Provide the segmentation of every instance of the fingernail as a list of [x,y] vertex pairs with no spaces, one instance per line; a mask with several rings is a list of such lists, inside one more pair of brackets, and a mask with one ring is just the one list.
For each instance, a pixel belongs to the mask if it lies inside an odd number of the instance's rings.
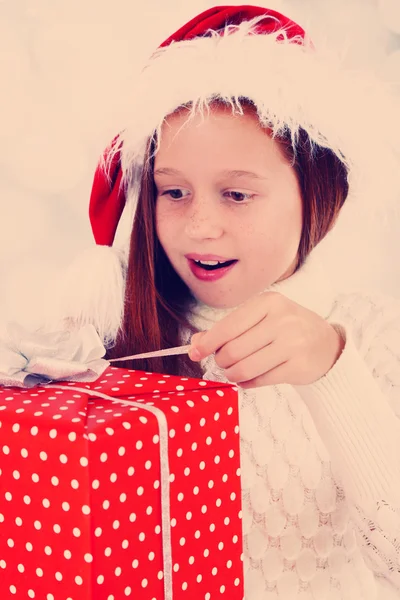
[[192,361],[198,361],[201,359],[201,355],[199,351],[195,348],[191,348],[189,351],[189,356]]

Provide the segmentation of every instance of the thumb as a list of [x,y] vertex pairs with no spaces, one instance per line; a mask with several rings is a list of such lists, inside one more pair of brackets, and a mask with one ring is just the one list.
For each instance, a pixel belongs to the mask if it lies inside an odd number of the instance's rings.
[[207,332],[199,332],[195,334],[194,334],[191,339],[191,347],[188,353],[190,359],[194,361],[198,361],[201,359],[201,355],[199,351],[198,351],[196,347],[200,342],[206,333]]

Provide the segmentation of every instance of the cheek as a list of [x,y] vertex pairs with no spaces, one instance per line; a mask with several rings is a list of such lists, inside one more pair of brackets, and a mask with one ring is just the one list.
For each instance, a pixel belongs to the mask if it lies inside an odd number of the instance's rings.
[[165,232],[162,219],[157,218],[156,221],[156,234],[159,241],[164,248],[165,241],[166,235],[165,237]]
[[292,213],[289,221],[292,234],[292,236],[297,242],[298,245],[302,235],[304,218],[304,214],[303,203],[299,201]]
[[264,214],[260,214],[258,219],[255,219],[249,227],[242,226],[242,230],[245,247],[252,250],[254,254],[261,254],[261,252],[266,256],[281,256],[283,260],[291,258],[293,254],[297,252],[302,233],[303,211],[301,201],[294,200],[286,203],[277,203]]
[[161,207],[160,206],[158,202],[157,202],[156,206],[155,215],[155,223],[157,236],[161,243],[163,239],[164,235],[164,229],[166,225],[166,220]]
[[275,235],[279,235],[280,232],[291,238],[297,238],[301,236],[303,224],[303,203],[299,194],[292,194],[287,195],[286,200],[277,207],[276,221],[277,225],[275,229]]
[[170,250],[172,240],[176,237],[176,219],[172,218],[170,211],[166,210],[165,206],[161,202],[156,204],[155,220],[156,230],[157,236],[166,253]]

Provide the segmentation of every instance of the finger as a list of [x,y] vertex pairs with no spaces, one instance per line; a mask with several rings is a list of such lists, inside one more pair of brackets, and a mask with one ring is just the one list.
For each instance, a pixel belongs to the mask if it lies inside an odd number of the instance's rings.
[[215,359],[217,365],[223,369],[227,369],[269,345],[276,339],[276,335],[275,331],[276,327],[271,318],[271,326],[265,319],[238,337],[224,345],[221,349],[216,352]]
[[192,335],[191,340],[191,344],[193,345],[197,344],[206,333],[206,331],[201,331]]
[[270,371],[248,381],[236,384],[243,389],[252,389],[267,386],[287,384],[291,383],[290,370],[290,365],[288,360]]
[[267,316],[268,308],[268,294],[258,295],[233,311],[220,321],[215,324],[200,340],[196,341],[194,347],[199,353],[202,358],[203,358],[215,352],[220,348],[243,333],[256,325]]
[[287,350],[281,347],[277,343],[273,342],[272,343],[251,355],[240,361],[231,367],[225,370],[225,375],[228,380],[233,383],[239,383],[249,381],[263,375],[276,368],[288,360],[288,355]]

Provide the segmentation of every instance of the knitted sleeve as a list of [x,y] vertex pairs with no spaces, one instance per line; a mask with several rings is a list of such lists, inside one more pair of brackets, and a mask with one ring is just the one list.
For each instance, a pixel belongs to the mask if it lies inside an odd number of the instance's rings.
[[339,296],[328,321],[339,327],[346,341],[343,353],[330,372],[310,386],[296,386],[303,398],[332,457],[332,462],[341,480],[350,504],[360,547],[367,563],[376,575],[386,578],[400,591],[400,341],[400,303],[394,299],[376,295],[353,294]]

